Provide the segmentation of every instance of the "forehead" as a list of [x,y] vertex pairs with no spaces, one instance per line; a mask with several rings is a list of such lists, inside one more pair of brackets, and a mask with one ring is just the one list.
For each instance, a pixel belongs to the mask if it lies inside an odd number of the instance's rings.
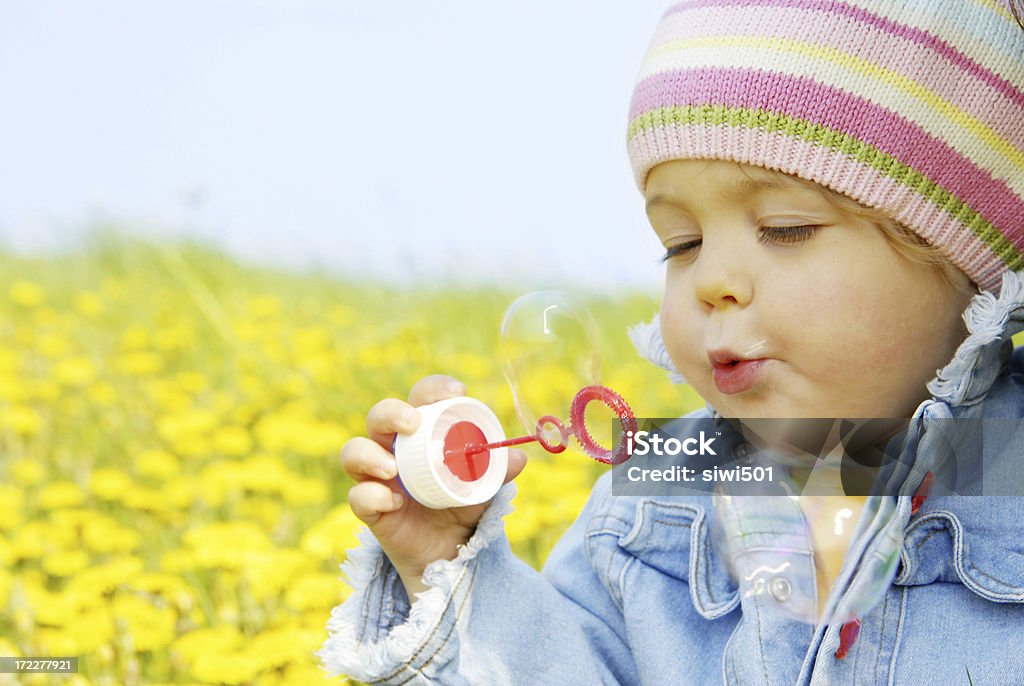
[[705,201],[711,198],[729,202],[740,202],[766,192],[783,193],[792,196],[800,196],[821,201],[825,196],[824,191],[812,184],[780,172],[723,160],[674,160],[655,166],[649,174],[645,190],[648,205],[656,204],[662,200],[685,202],[689,199]]

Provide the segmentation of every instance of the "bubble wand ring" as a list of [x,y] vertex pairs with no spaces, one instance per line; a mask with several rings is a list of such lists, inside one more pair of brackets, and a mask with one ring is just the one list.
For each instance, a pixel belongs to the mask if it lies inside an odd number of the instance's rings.
[[[534,434],[504,440],[483,445],[478,444],[465,446],[462,450],[466,455],[473,455],[489,450],[537,441],[548,453],[557,454],[566,451],[569,436],[574,437],[582,450],[594,459],[606,464],[615,465],[626,461],[630,456],[626,449],[625,441],[621,439],[613,449],[607,449],[594,439],[586,426],[585,413],[587,406],[594,401],[602,402],[616,414],[622,428],[623,435],[631,431],[635,433],[637,429],[637,422],[629,405],[619,394],[609,388],[599,385],[591,385],[582,389],[574,396],[570,409],[570,422],[569,427],[552,415],[545,415],[538,420]],[[546,435],[548,427],[559,431],[559,442],[552,442]]]
[[572,433],[583,450],[594,459],[606,464],[616,465],[626,461],[630,456],[626,449],[625,441],[620,438],[617,446],[611,450],[605,448],[593,438],[585,424],[585,411],[590,402],[597,401],[602,402],[617,415],[623,434],[637,431],[637,423],[631,408],[621,395],[607,387],[598,385],[591,385],[580,390],[573,399],[570,409],[570,424]]
[[[548,453],[557,454],[565,451],[568,446],[570,432],[559,419],[551,415],[545,415],[540,418],[537,423],[534,438]],[[559,441],[553,444],[546,436],[546,432],[545,427],[550,427],[559,431]]]

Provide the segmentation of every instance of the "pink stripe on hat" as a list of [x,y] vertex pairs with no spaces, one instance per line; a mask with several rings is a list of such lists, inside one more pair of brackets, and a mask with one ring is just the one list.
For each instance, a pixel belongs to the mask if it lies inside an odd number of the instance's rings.
[[[1007,15],[961,0],[909,0],[906,5],[878,0],[691,0],[672,7],[662,19],[635,90],[630,112],[629,155],[641,189],[652,166],[673,159],[706,158],[732,160],[779,170],[821,184],[886,212],[946,253],[949,258],[983,288],[996,288],[1004,271],[1024,269],[1024,37],[1024,33]],[[779,21],[766,20],[774,8]]]

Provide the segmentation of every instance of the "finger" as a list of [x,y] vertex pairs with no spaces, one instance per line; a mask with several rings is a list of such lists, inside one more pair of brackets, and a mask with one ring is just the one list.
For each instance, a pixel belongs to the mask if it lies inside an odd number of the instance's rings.
[[416,382],[409,393],[409,403],[415,406],[421,406],[449,398],[465,395],[467,389],[465,384],[450,376],[437,374],[425,377]]
[[343,446],[340,457],[340,461],[343,471],[356,481],[363,481],[367,479],[380,479],[389,480],[394,478],[397,474],[397,466],[395,458],[391,453],[376,442],[366,437],[357,437],[350,440]]
[[387,485],[377,481],[363,481],[352,487],[348,493],[348,505],[357,518],[372,527],[379,521],[381,515],[399,510],[405,503],[404,498],[390,489]]
[[507,483],[517,477],[525,467],[527,462],[527,455],[524,451],[517,449],[509,449],[508,468],[504,482]]
[[409,404],[397,399],[389,398],[380,401],[373,406],[367,414],[366,423],[367,433],[370,438],[389,451],[396,433],[411,434],[419,427],[421,420],[419,412]]

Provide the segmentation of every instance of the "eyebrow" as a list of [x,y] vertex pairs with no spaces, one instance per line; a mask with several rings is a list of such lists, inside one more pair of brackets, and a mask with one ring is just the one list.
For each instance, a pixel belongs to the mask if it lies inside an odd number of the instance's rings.
[[[779,190],[791,188],[790,186],[776,179],[757,179],[745,178],[725,185],[719,192],[724,199],[733,201],[756,195],[769,190]],[[685,209],[685,204],[667,195],[657,194],[648,200],[645,210],[649,211],[654,207],[662,205],[673,205]]]

